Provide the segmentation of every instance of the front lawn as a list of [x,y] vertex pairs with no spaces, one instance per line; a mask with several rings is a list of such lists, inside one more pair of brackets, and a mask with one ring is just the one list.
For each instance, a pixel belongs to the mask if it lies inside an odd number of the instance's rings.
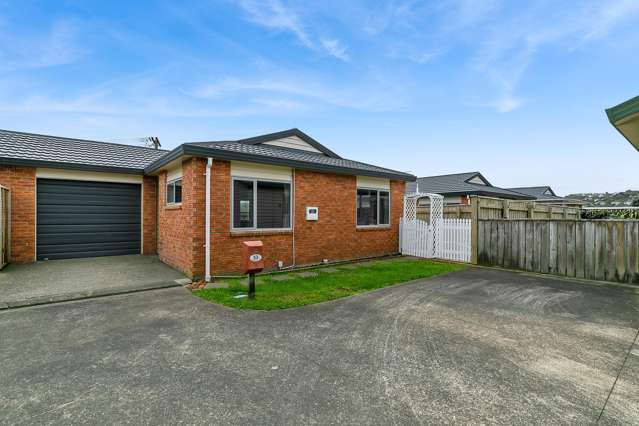
[[[292,271],[286,274],[281,273],[256,277],[256,299],[238,298],[234,296],[247,293],[246,279],[237,279],[225,281],[229,286],[225,288],[206,289],[194,291],[195,295],[211,301],[235,308],[263,310],[283,309],[327,301],[420,278],[425,278],[465,268],[465,265],[410,258],[396,258],[383,260],[316,268],[311,270],[299,271]],[[282,275],[287,275],[286,280],[281,280]],[[317,275],[310,277],[309,271]]]

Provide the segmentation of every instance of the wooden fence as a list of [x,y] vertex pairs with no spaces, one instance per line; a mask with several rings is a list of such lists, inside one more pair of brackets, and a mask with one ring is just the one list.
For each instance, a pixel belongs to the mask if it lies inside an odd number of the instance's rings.
[[[474,214],[476,214],[478,219],[571,219],[578,220],[581,216],[581,208],[569,206],[551,205],[540,203],[533,201],[507,200],[487,197],[470,196],[470,204],[466,205],[444,205],[444,218],[455,218],[474,219]],[[417,217],[422,220],[429,221],[429,209],[427,205],[418,205],[417,212]],[[423,199],[424,203],[428,199]]]
[[578,278],[633,283],[639,283],[639,221],[611,220],[600,221],[594,220],[585,221],[565,220],[511,220],[490,219],[477,221],[477,240],[476,249],[477,263],[481,264]]

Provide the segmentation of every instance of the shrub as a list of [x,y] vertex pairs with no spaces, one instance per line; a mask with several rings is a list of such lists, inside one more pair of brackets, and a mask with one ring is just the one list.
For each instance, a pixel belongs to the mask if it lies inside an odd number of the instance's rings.
[[582,210],[581,215],[582,219],[624,219],[639,220],[639,210],[635,209],[629,209],[613,210],[602,208],[603,209],[591,210]]

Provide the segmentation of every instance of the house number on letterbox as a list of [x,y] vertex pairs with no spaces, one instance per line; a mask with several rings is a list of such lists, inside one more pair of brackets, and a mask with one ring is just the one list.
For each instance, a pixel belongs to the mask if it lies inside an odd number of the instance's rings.
[[252,262],[259,262],[262,258],[262,256],[261,255],[256,253],[249,256],[249,260]]

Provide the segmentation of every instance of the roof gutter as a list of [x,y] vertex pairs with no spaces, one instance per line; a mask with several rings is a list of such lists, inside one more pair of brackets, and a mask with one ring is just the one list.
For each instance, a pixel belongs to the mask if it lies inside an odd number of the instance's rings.
[[165,156],[150,165],[144,170],[146,174],[154,173],[166,164],[184,155],[188,155],[202,157],[213,157],[217,159],[243,161],[267,164],[281,165],[300,169],[343,174],[378,177],[407,181],[416,181],[416,176],[403,173],[391,173],[377,172],[351,168],[311,163],[302,161],[285,159],[274,157],[263,157],[245,153],[233,152],[211,148],[203,147],[195,145],[183,144],[178,147]]
[[634,140],[620,128],[620,125],[627,123],[625,122],[636,120],[636,126],[639,127],[639,96],[637,96],[611,108],[606,109],[605,111],[609,121],[616,130],[638,150],[639,150],[639,139]]

